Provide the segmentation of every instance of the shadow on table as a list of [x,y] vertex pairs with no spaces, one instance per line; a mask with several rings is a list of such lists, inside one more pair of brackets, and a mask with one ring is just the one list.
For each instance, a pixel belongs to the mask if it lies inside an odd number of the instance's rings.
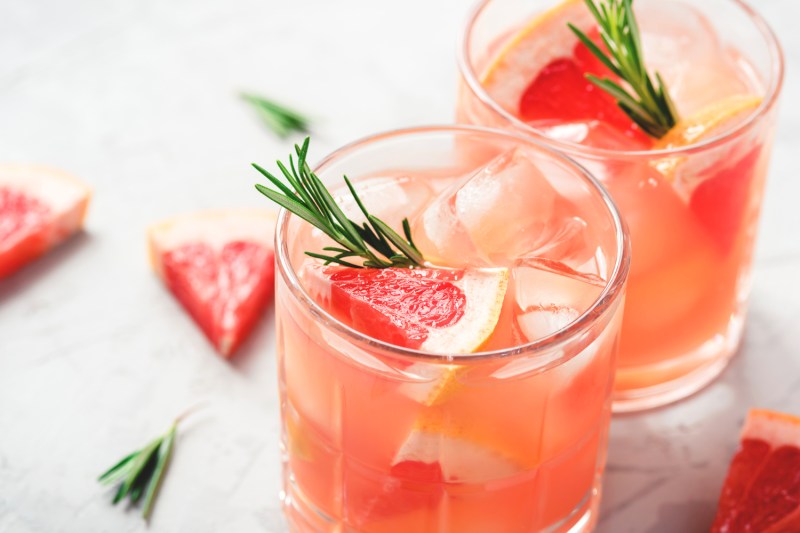
[[659,507],[657,524],[646,530],[642,533],[708,533],[715,511],[715,502],[709,501],[688,501],[690,502],[664,504]]
[[0,280],[0,306],[9,301],[22,295],[30,287],[38,283],[40,279],[58,275],[58,270],[62,263],[70,260],[75,256],[91,242],[91,236],[84,230],[39,258],[26,265],[6,279]]

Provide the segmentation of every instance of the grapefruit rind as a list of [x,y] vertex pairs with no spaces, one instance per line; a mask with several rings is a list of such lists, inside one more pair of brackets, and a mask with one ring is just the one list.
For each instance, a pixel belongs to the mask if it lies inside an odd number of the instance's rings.
[[549,64],[556,59],[571,57],[579,40],[567,25],[568,21],[586,33],[597,24],[582,0],[566,0],[536,17],[514,36],[495,57],[483,75],[481,82],[488,94],[502,107],[508,111],[516,114],[520,99],[532,80]]
[[762,104],[764,98],[754,95],[735,95],[705,107],[693,115],[681,121],[664,136],[656,142],[653,148],[659,150],[688,146],[710,138],[728,129],[750,114]]
[[148,230],[149,252],[150,262],[159,277],[164,278],[162,259],[163,254],[185,244],[201,241],[214,249],[220,249],[229,241],[242,240],[258,243],[270,249],[274,249],[274,230],[277,216],[273,211],[253,209],[231,209],[229,210],[211,210],[179,215],[153,225]]
[[783,446],[791,446],[800,447],[800,417],[778,412],[762,409],[751,409],[741,433],[741,439],[759,439],[769,443],[774,449]]
[[[690,146],[710,139],[730,129],[744,120],[749,116],[761,105],[763,98],[759,96],[749,95],[736,95],[710,105],[680,122],[654,144],[653,150],[664,150],[675,149]],[[679,166],[687,160],[687,156],[676,156],[659,159],[652,162],[653,167],[661,173],[667,182],[674,182]]]
[[463,317],[451,327],[431,330],[422,345],[421,350],[433,353],[470,353],[476,351],[485,343],[496,327],[508,285],[509,273],[508,269],[478,269],[466,271],[463,278],[454,284],[460,287],[467,297]]
[[82,228],[91,194],[91,189],[76,177],[62,170],[42,165],[22,164],[2,164],[0,168],[0,188],[7,187],[39,201],[48,207],[52,213],[52,227],[48,229],[46,244],[48,248],[56,245]]

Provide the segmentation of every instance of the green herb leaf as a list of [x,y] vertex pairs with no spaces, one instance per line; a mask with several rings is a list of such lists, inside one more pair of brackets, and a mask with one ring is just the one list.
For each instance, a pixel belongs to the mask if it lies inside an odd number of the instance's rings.
[[258,113],[267,127],[272,130],[275,134],[281,138],[286,138],[293,132],[309,132],[310,120],[300,113],[290,108],[263,97],[249,93],[242,93],[241,97],[253,107]]
[[599,9],[594,0],[584,0],[587,6],[598,23],[601,37],[607,51],[604,51],[583,32],[571,23],[567,25],[591,52],[615,75],[625,81],[632,91],[630,92],[619,84],[607,78],[602,79],[590,74],[586,76],[591,82],[614,97],[621,109],[649,135],[655,138],[661,138],[680,121],[677,110],[660,75],[655,73],[656,83],[654,84],[647,71],[643,54],[640,32],[632,6],[632,0],[600,0]]
[[120,482],[119,486],[112,501],[115,505],[127,497],[132,504],[137,504],[144,495],[143,514],[145,520],[149,519],[158,489],[166,472],[167,465],[173,449],[177,428],[178,418],[166,433],[152,440],[143,448],[128,455],[105,472],[98,478],[99,482],[105,485]]
[[310,140],[307,136],[302,145],[295,145],[297,166],[290,154],[288,167],[280,162],[277,163],[289,186],[285,185],[272,174],[255,164],[252,165],[275,186],[278,190],[259,184],[255,185],[257,190],[271,200],[318,228],[337,243],[341,247],[325,247],[322,251],[334,253],[332,255],[306,251],[306,255],[324,260],[326,264],[332,263],[355,268],[363,267],[345,259],[353,257],[362,257],[364,267],[382,268],[395,267],[409,268],[424,266],[424,259],[411,238],[410,226],[407,219],[402,220],[405,239],[379,219],[369,213],[349,179],[345,175],[344,180],[349,191],[367,221],[361,225],[347,217],[321,180],[311,171],[306,159]]

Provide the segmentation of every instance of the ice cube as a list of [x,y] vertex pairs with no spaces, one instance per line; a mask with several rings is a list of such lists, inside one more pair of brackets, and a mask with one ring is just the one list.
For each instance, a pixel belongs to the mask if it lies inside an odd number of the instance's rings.
[[[380,176],[357,181],[354,186],[368,211],[385,222],[393,229],[401,233],[403,218],[413,219],[429,202],[435,193],[427,180],[420,177],[406,174]],[[341,197],[337,198],[346,214],[354,220],[361,222],[365,218],[352,197],[348,191],[342,193]]]
[[642,138],[627,134],[607,123],[597,120],[591,120],[564,122],[547,121],[532,122],[531,125],[552,139],[598,148],[619,151],[639,151],[649,149],[648,145]]
[[515,149],[503,154],[446,190],[417,218],[413,233],[422,252],[431,261],[453,266],[492,264],[498,266],[512,265],[515,259],[546,241],[549,233],[553,228],[552,216],[555,208],[557,193],[533,162],[520,150]]
[[644,55],[650,70],[658,72],[664,80],[681,116],[689,116],[712,103],[737,94],[746,94],[756,89],[747,78],[746,72],[737,65],[738,57],[723,46],[711,22],[696,8],[690,5],[676,2],[647,2],[637,7],[641,26]]
[[523,334],[531,341],[550,335],[566,327],[575,320],[595,302],[603,290],[605,283],[597,276],[578,272],[563,263],[536,257],[528,257],[521,260],[512,271],[512,292],[518,310],[517,321]]

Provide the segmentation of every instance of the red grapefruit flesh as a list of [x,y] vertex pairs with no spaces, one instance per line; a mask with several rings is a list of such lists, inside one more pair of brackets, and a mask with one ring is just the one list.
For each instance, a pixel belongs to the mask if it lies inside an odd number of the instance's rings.
[[750,411],[741,436],[741,442],[739,450],[732,460],[722,491],[717,515],[710,533],[790,533],[800,531],[800,418],[780,413],[755,409]]
[[[626,135],[649,145],[647,136],[619,107],[613,97],[596,86],[585,77],[587,73],[620,81],[588,49],[583,43],[576,42],[572,56],[557,59],[548,64],[529,85],[522,96],[519,105],[519,115],[524,121],[533,122],[550,120],[567,121],[579,121],[596,120],[613,127]],[[599,42],[599,32],[595,29],[587,33],[594,41]]]
[[[751,187],[755,177],[761,154],[762,145],[755,145],[739,157],[726,154],[723,161],[720,156],[712,160],[705,158],[669,157],[656,161],[654,165],[668,181],[682,182],[687,175],[694,187],[690,193],[689,206],[725,253],[732,248],[742,226],[751,196]],[[750,116],[762,103],[762,97],[742,94],[732,96],[711,105],[682,121],[653,146],[658,149],[675,149],[708,140],[740,124]]]
[[742,228],[751,196],[751,188],[762,151],[761,146],[757,146],[733,163],[728,163],[710,177],[699,184],[691,195],[689,206],[725,253],[732,248]]
[[382,341],[399,346],[437,353],[471,353],[484,343],[496,326],[507,285],[508,273],[507,269],[438,269],[434,268],[414,269],[391,268],[383,269],[357,269],[345,267],[308,264],[303,271],[304,282],[311,295],[340,320],[357,330]]
[[231,210],[197,213],[176,218],[153,227],[149,234],[151,260],[157,273],[197,323],[220,354],[227,358],[231,356],[254,327],[274,293],[274,259],[273,244],[275,217],[268,211]]
[[586,73],[619,81],[568,28],[567,23],[572,23],[602,47],[597,26],[583,0],[566,0],[557,6],[535,18],[516,35],[500,53],[484,75],[483,84],[489,94],[503,107],[523,120],[531,123],[598,121],[607,124],[644,145],[643,150],[650,144],[649,138],[618,106],[614,98],[586,79]]
[[10,275],[32,260],[40,256],[81,229],[90,195],[89,189],[76,178],[55,169],[29,165],[1,165],[0,170],[0,279]]

